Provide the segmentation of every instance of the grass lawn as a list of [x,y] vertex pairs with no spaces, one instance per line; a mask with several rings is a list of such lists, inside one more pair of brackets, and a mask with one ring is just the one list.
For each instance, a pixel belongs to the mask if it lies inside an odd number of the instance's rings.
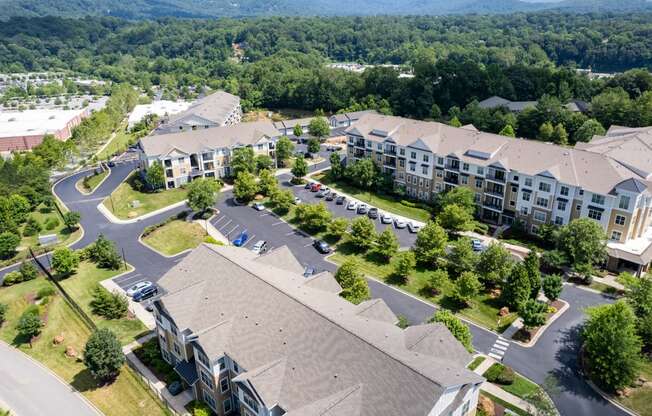
[[382,210],[416,220],[423,222],[428,221],[431,217],[430,211],[419,207],[412,207],[402,204],[398,198],[390,195],[383,195],[371,192],[361,190],[351,185],[341,181],[333,182],[328,178],[327,171],[313,176],[313,178],[327,185],[337,192],[342,192],[352,197],[376,207]]
[[524,411],[517,407],[512,405],[493,395],[485,391],[481,390],[481,395],[482,395],[490,399],[495,403],[503,407],[512,411],[520,416],[529,416],[528,412]]
[[486,357],[482,356],[478,356],[468,365],[468,369],[473,371],[474,370],[481,364],[485,361]]
[[[615,396],[615,399],[622,404],[633,410],[641,416],[652,416],[652,386],[633,387],[630,397],[623,397]],[[645,360],[641,372],[641,376],[648,380],[652,380],[652,361],[648,360]]]
[[114,137],[100,153],[98,153],[97,158],[99,160],[106,160],[116,153],[120,153],[126,150],[130,144],[131,144],[135,141],[135,137],[131,134],[126,131],[126,122],[124,122],[118,128]]
[[185,250],[195,248],[204,240],[206,233],[204,229],[199,224],[187,222],[183,220],[173,220],[158,228],[142,238],[142,241],[156,250],[161,252],[166,255],[175,255]]
[[76,185],[78,189],[82,190],[87,193],[93,192],[97,187],[104,179],[108,174],[108,170],[103,170],[97,174],[94,173],[88,176],[88,180],[84,184],[84,178],[79,180]]
[[94,290],[100,281],[110,278],[124,272],[124,269],[116,271],[103,269],[96,267],[92,262],[81,262],[75,274],[59,282],[68,293],[93,320],[98,327],[111,329],[118,337],[123,345],[125,345],[137,339],[148,331],[141,321],[135,318],[126,318],[118,320],[107,320],[101,317],[94,315],[91,311],[90,304]]
[[[0,302],[8,305],[7,320],[0,330],[0,339],[18,348],[42,363],[83,394],[105,414],[111,416],[125,416],[137,414],[160,415],[167,415],[162,405],[139,380],[128,367],[124,366],[119,377],[109,385],[99,385],[92,377],[81,360],[67,357],[65,353],[66,347],[71,346],[80,356],[90,332],[73,311],[60,296],[55,295],[45,307],[42,316],[46,323],[40,336],[35,340],[32,349],[17,333],[15,329],[18,318],[31,303],[36,292],[41,288],[51,286],[51,283],[40,277],[35,280],[26,282],[7,288],[0,289]],[[55,346],[52,341],[56,335],[63,335],[64,342]]]
[[[168,206],[186,199],[187,195],[187,190],[182,188],[178,188],[156,192],[144,192],[138,191],[133,187],[134,179],[138,178],[139,172],[134,172],[126,181],[121,184],[112,192],[111,196],[103,201],[104,206],[120,219],[125,219],[134,218]],[[133,201],[139,201],[138,207],[132,207]]]
[[462,308],[450,297],[453,287],[442,287],[437,295],[424,289],[431,271],[418,267],[405,282],[393,280],[391,264],[384,263],[374,253],[358,254],[345,243],[338,245],[337,252],[328,259],[340,265],[349,258],[356,258],[359,262],[361,271],[365,274],[383,281],[426,300],[439,305],[444,308],[449,309],[460,316],[486,328],[500,332],[504,331],[518,316],[514,313],[501,318],[498,313],[501,306],[500,302],[496,299],[491,298],[488,294],[482,293],[470,302],[470,307]]

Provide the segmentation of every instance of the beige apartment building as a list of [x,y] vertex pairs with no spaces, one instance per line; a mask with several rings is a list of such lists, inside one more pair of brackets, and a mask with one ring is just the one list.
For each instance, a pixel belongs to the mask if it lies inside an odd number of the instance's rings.
[[457,128],[443,124],[368,113],[347,130],[347,164],[362,158],[371,158],[384,172],[393,175],[395,186],[404,188],[408,196],[428,202],[438,193],[461,185],[474,190],[480,218],[491,225],[511,224],[516,220],[522,221],[530,232],[535,233],[542,224],[565,225],[575,218],[588,217],[602,225],[608,238],[609,259],[608,266],[611,270],[629,268],[639,272],[646,271],[652,258],[652,233],[649,229],[652,211],[652,128],[643,129],[611,128],[605,137],[596,137],[590,142],[571,148],[532,140],[516,139],[478,131],[472,126]]
[[285,246],[260,256],[240,248],[202,244],[158,281],[166,294],[154,303],[158,338],[163,358],[174,367],[197,399],[207,403],[217,415],[274,416],[278,415],[299,416],[335,415],[360,416],[394,415],[409,416],[474,416],[482,378],[466,368],[472,357],[442,324],[424,324],[401,329],[396,324],[397,318],[382,300],[370,300],[355,306],[337,295],[342,289],[328,271],[307,278],[303,277],[303,267]]
[[251,147],[256,155],[267,155],[274,158],[275,143],[280,134],[271,122],[262,121],[260,122],[241,123],[236,125],[195,130],[179,133],[147,136],[140,140],[140,169],[145,172],[153,162],[159,162],[163,165],[165,174],[165,189],[175,188],[185,184],[198,177],[213,178],[231,176],[230,161],[234,148]]

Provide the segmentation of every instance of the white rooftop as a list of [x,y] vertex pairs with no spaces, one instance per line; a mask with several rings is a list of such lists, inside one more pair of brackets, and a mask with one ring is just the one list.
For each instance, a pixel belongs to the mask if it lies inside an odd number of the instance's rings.
[[160,100],[158,101],[154,101],[150,104],[137,105],[129,116],[128,123],[129,129],[144,118],[146,115],[155,114],[160,117],[167,115],[169,116],[180,113],[187,110],[192,103],[185,101],[178,101]]
[[609,241],[607,244],[608,248],[610,248],[624,251],[625,252],[637,255],[641,255],[652,243],[652,227],[648,227],[640,238],[630,239],[623,243],[614,241]]
[[50,109],[44,109],[40,110],[12,111],[0,111],[0,137],[32,136],[57,132],[62,129],[74,118],[85,112],[85,109],[68,110]]

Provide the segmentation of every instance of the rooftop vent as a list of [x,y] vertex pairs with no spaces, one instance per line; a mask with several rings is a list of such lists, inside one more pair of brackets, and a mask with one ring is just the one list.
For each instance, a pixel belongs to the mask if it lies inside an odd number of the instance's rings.
[[381,137],[386,137],[388,136],[388,132],[383,130],[377,129],[373,129],[370,134],[373,135]]

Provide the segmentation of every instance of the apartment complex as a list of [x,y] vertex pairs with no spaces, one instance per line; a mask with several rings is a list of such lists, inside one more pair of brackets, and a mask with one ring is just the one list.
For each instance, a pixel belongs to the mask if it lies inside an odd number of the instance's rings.
[[[341,128],[340,129],[349,127],[356,123],[364,114],[376,114],[376,110],[364,110],[362,111],[341,113],[333,115],[327,118],[328,123],[331,129]],[[299,124],[304,134],[308,132],[310,123],[315,117],[308,117],[310,118],[305,118],[286,120],[282,120],[274,123],[277,129],[284,135],[293,135],[295,126]]]
[[214,178],[219,178],[231,175],[230,160],[234,149],[245,147],[251,147],[256,155],[267,155],[273,158],[274,154],[275,143],[279,136],[279,132],[271,122],[264,121],[260,122],[243,123],[229,126],[195,130],[180,133],[148,136],[141,139],[139,144],[140,150],[140,169],[145,172],[153,162],[159,162],[164,166],[166,189],[179,187],[199,177]]
[[197,100],[186,110],[162,119],[160,124],[154,132],[154,134],[169,134],[201,129],[205,129],[223,126],[230,126],[241,122],[242,113],[239,97],[222,91],[218,91]]
[[341,415],[354,416],[398,415],[407,416],[466,416],[474,414],[482,378],[466,368],[471,356],[442,324],[423,324],[402,329],[396,326],[397,318],[381,299],[353,305],[337,295],[342,290],[331,274],[324,272],[309,278],[303,277],[303,267],[285,246],[261,256],[239,248],[204,244],[193,251],[158,281],[166,294],[154,303],[158,338],[163,358],[173,366],[197,399],[207,403],[217,415],[239,414],[246,416],[286,415],[291,416]]
[[[507,108],[510,112],[518,113],[530,108],[535,108],[538,103],[537,101],[513,101],[497,96],[492,96],[478,103],[480,108],[491,109],[502,107]],[[563,106],[569,111],[586,113],[589,109],[589,103],[581,100],[570,100]]]
[[611,246],[618,245],[619,251],[610,250],[609,269],[625,267],[644,272],[652,258],[652,247],[649,260],[631,257],[631,251],[648,241],[646,249],[652,244],[645,236],[649,226],[652,213],[652,181],[652,129],[634,129],[612,128],[605,138],[596,137],[589,143],[570,148],[532,140],[517,139],[481,132],[469,127],[457,128],[439,123],[370,114],[364,116],[347,131],[347,163],[363,158],[371,158],[384,172],[392,175],[396,186],[404,188],[408,196],[426,201],[431,200],[435,194],[461,185],[474,190],[481,220],[494,224],[510,224],[519,219],[533,234],[543,224],[565,225],[575,218],[588,217],[602,224]]

